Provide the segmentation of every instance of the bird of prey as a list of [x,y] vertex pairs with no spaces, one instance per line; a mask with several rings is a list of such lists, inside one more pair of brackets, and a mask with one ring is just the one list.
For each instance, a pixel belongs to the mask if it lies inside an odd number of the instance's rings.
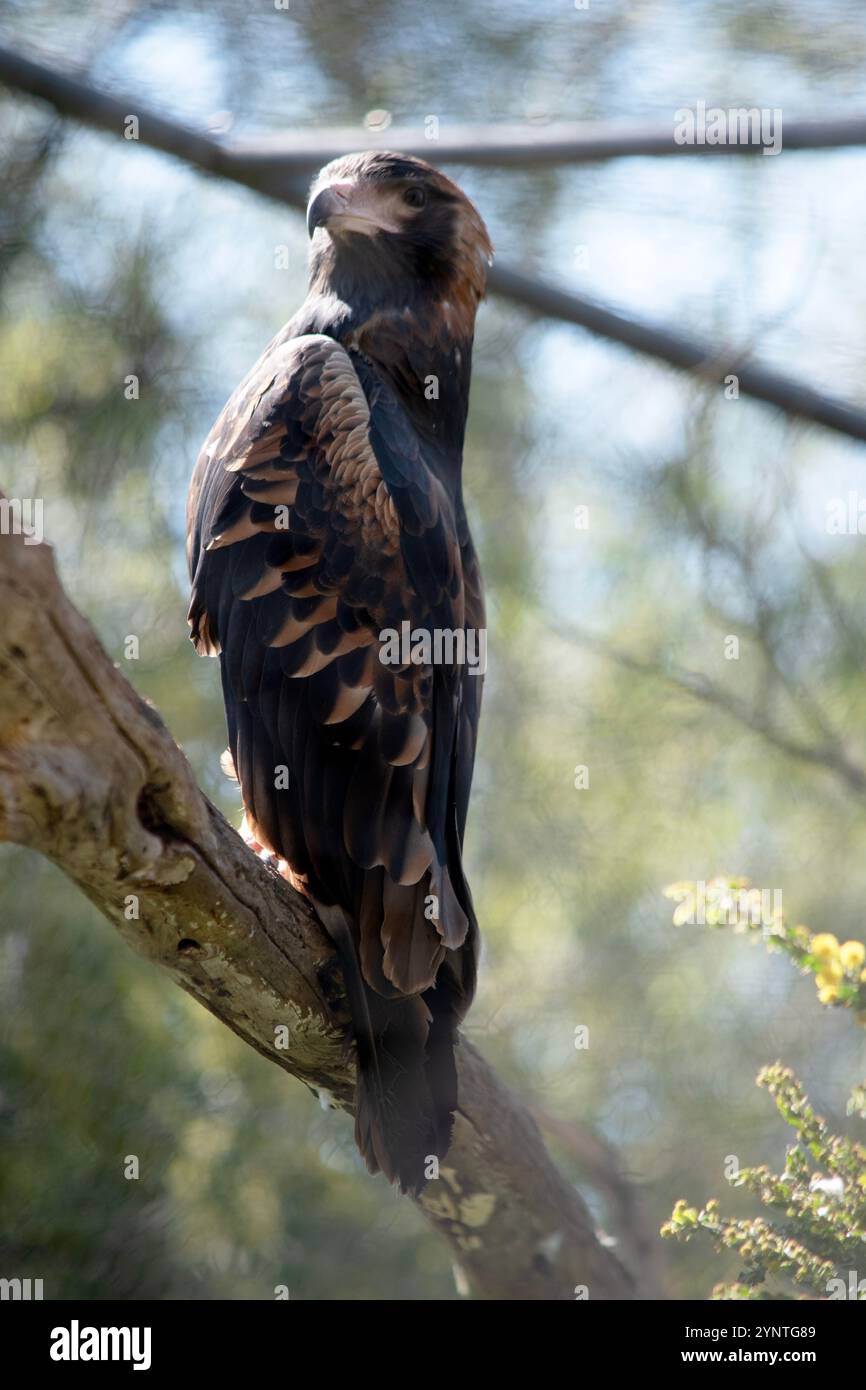
[[231,396],[201,451],[192,480],[188,512],[191,637],[200,653],[219,654],[230,749],[251,838],[285,863],[287,875],[313,902],[339,953],[358,1054],[355,1139],[371,1172],[382,1171],[404,1191],[417,1192],[448,1150],[457,1100],[455,1033],[474,993],[479,934],[461,858],[480,708],[481,676],[461,655],[485,625],[481,579],[464,507],[461,473],[475,319],[493,249],[477,209],[451,180],[419,158],[375,151],[333,160],[314,181],[306,219],[311,240],[308,296]]

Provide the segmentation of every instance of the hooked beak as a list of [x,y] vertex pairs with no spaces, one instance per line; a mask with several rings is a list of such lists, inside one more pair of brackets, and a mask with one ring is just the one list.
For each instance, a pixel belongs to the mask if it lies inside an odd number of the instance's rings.
[[307,231],[311,238],[317,227],[326,227],[331,220],[347,211],[350,196],[354,186],[349,182],[331,184],[314,195],[307,208]]
[[322,227],[330,232],[341,231],[353,231],[372,236],[380,231],[397,232],[400,228],[383,220],[373,204],[370,191],[357,183],[349,181],[332,183],[314,194],[307,208],[307,231],[311,238],[317,228]]

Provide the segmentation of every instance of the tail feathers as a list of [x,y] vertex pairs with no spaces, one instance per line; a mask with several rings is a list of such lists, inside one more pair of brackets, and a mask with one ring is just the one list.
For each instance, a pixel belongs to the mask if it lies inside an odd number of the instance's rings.
[[434,1035],[433,1018],[421,996],[399,1001],[384,1000],[368,991],[372,1031],[369,1049],[358,1035],[355,1140],[371,1172],[381,1171],[404,1192],[418,1193],[431,1173],[431,1160],[445,1158],[450,1142],[457,1099],[456,1074],[453,1057],[453,1035],[436,1039],[434,1067],[430,1047]]
[[454,1055],[456,1018],[446,1006],[447,992],[437,1001],[437,990],[402,998],[385,998],[370,988],[362,977],[354,938],[346,917],[339,909],[319,910],[339,952],[355,1030],[357,1061],[355,1140],[370,1173],[381,1172],[403,1192],[418,1193],[431,1173],[431,1159],[444,1159],[450,1143],[457,1100],[457,1079]]

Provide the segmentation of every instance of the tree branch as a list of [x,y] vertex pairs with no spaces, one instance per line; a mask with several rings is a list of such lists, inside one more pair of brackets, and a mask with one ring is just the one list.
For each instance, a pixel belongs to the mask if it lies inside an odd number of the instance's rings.
[[[737,375],[740,392],[775,406],[793,416],[820,424],[856,439],[866,442],[866,409],[838,399],[750,361],[746,353],[703,342],[665,326],[643,322],[577,294],[499,264],[490,271],[489,289],[536,314],[577,325],[596,335],[654,357],[720,387],[727,376]],[[303,212],[306,202],[306,180],[299,176],[302,165],[292,172],[281,159],[226,144],[154,113],[132,97],[116,97],[0,46],[0,82],[50,103],[57,112],[121,138],[127,117],[137,116],[139,142],[181,159],[207,173],[227,178]],[[866,121],[859,117],[849,122],[833,122],[838,137],[842,125],[850,126],[847,138],[866,138]],[[315,162],[359,145],[359,132],[355,131],[337,151],[315,148]],[[800,137],[818,147],[817,122],[800,126]],[[442,163],[459,157],[438,143],[434,152]],[[678,149],[750,150],[754,147],[674,147]],[[383,143],[365,131],[363,143],[371,147]],[[385,146],[394,148],[398,132],[389,131]],[[432,141],[420,152],[430,155]],[[788,126],[785,140],[792,147]],[[459,162],[466,163],[464,148]]]
[[[345,999],[335,988],[334,950],[308,902],[253,853],[198,789],[185,759],[158,716],[121,676],[59,585],[49,546],[27,544],[24,535],[0,535],[0,592],[5,619],[0,644],[0,837],[45,853],[72,878],[135,951],[169,972],[176,982],[257,1051],[347,1111],[352,1101],[353,1063],[346,1039]],[[460,1098],[453,1146],[438,1181],[429,1183],[417,1203],[433,1227],[449,1241],[474,1290],[486,1299],[571,1300],[581,1284],[593,1299],[626,1299],[634,1296],[634,1282],[596,1233],[585,1204],[550,1161],[532,1117],[465,1038],[458,1049]],[[280,1029],[288,1029],[288,1047],[281,1047]]]
[[663,361],[721,389],[726,377],[736,375],[741,393],[775,406],[789,415],[823,425],[855,439],[866,441],[866,410],[812,388],[804,382],[750,361],[748,353],[735,348],[709,344],[659,324],[638,320],[588,298],[497,264],[492,267],[488,277],[489,288],[540,315],[574,324],[602,337]]
[[[542,126],[507,124],[458,126],[440,130],[434,139],[423,136],[418,126],[364,131],[366,148],[401,151],[440,163],[520,169],[593,163],[624,157],[662,157],[674,155],[754,156],[763,154],[761,145],[742,142],[723,144],[678,144],[674,137],[674,110],[668,123],[653,127],[611,122],[566,122]],[[233,153],[271,172],[285,175],[314,173],[326,163],[358,145],[359,129],[349,127],[284,134],[231,144]],[[785,121],[782,134],[785,151],[825,149],[866,145],[866,115],[847,118],[810,121]]]
[[[440,130],[435,139],[427,138],[417,126],[364,130],[365,149],[398,150],[437,162],[486,167],[527,168],[589,163],[624,157],[705,156],[762,156],[763,146],[744,142],[679,144],[674,137],[674,111],[668,124],[654,126],[608,122],[564,122],[548,126],[525,124],[464,125]],[[263,176],[283,179],[297,174],[307,178],[328,162],[357,147],[360,133],[356,126],[277,134],[217,147]],[[0,80],[56,104],[63,101],[65,114],[91,123],[111,113],[114,99],[6,48],[0,49]],[[866,146],[866,114],[851,117],[820,120],[784,121],[783,146],[787,151]],[[201,142],[215,143],[188,130],[183,133],[189,150],[180,156],[200,164]],[[176,140],[180,128],[149,114],[152,133]],[[127,105],[125,111],[142,113],[139,104]]]
[[725,688],[702,673],[672,664],[644,658],[624,650],[573,623],[568,625],[564,636],[633,673],[660,680],[693,699],[718,709],[790,758],[828,771],[858,798],[866,797],[866,768],[851,759],[840,742],[828,730],[823,743],[810,743],[790,734],[765,710],[755,706],[732,690]]

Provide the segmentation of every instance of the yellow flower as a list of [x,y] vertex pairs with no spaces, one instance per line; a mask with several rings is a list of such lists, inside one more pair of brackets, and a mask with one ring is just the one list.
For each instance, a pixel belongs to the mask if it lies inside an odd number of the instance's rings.
[[829,1004],[838,1000],[838,987],[829,985],[819,988],[818,995],[819,1002],[823,1004]]
[[835,935],[827,933],[821,933],[814,936],[811,943],[811,953],[820,958],[836,957],[839,950],[839,942]]
[[866,959],[866,947],[860,941],[850,940],[842,944],[839,950],[839,954],[842,964],[846,970],[854,971],[863,966]]
[[838,985],[844,977],[844,971],[840,962],[834,958],[823,961],[821,971],[816,974],[816,982],[819,988]]

